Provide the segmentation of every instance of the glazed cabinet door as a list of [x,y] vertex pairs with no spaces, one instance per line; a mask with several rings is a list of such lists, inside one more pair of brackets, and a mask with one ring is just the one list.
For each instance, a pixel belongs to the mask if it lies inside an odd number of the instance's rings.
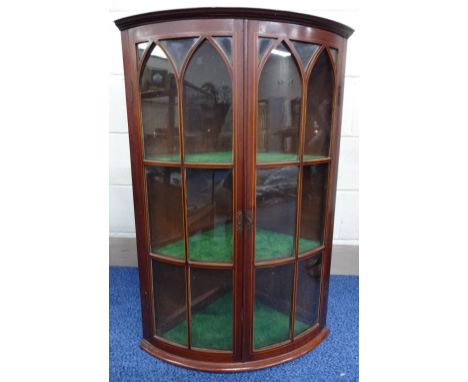
[[131,29],[124,35],[126,84],[133,115],[128,115],[132,158],[132,166],[143,314],[144,338],[163,350],[202,361],[232,362],[240,360],[241,350],[241,275],[243,188],[243,81],[244,37],[241,20],[193,20],[157,24]]
[[344,48],[342,39],[328,32],[296,25],[262,21],[248,21],[247,36],[248,55],[247,104],[249,138],[246,142],[246,212],[251,222],[245,238],[245,273],[246,277],[244,321],[248,323],[244,333],[244,354],[247,359],[259,360],[280,354],[287,347],[294,349],[317,334],[325,325],[324,295],[328,285],[334,198],[338,143],[338,111],[339,71],[338,52]]
[[325,336],[326,305],[330,267],[341,114],[341,97],[345,63],[346,39],[321,29],[280,22],[233,19],[193,19],[137,26],[122,32],[139,268],[144,341],[152,345],[151,353],[180,364],[189,359],[193,367],[208,368],[207,363],[229,369],[233,363],[251,362],[249,367],[260,367],[269,359],[308,350]]

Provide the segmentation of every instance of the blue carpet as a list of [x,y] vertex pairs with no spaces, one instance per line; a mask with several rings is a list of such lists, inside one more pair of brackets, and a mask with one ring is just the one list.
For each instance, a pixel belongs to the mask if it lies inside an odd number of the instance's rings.
[[110,267],[110,381],[201,381],[205,382],[216,381],[282,381],[358,381],[358,277],[350,276],[331,276],[327,325],[331,333],[324,342],[311,352],[288,363],[253,372],[229,373],[212,373],[196,371],[170,365],[151,356],[139,348],[142,332],[141,328],[137,270],[133,268]]

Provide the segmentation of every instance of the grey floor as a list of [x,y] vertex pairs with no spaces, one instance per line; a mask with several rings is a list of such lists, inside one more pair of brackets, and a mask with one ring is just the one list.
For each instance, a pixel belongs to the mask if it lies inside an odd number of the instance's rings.
[[[359,246],[337,245],[333,245],[332,256],[331,273],[337,275],[359,275]],[[137,266],[136,243],[135,238],[125,238],[111,237],[109,245],[109,262],[111,266],[126,266],[135,267]]]

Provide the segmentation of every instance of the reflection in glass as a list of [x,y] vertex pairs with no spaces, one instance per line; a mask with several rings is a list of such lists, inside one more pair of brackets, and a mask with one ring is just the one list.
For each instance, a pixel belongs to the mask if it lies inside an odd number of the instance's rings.
[[297,42],[293,42],[293,44],[296,50],[299,55],[303,65],[304,69],[305,70],[306,70],[310,62],[317,51],[319,47],[319,45],[309,43],[299,42],[295,41]]
[[149,42],[141,42],[136,45],[137,61],[137,63],[139,63],[145,51],[149,44]]
[[155,321],[156,335],[173,342],[187,346],[186,302],[185,283],[185,267],[168,264],[152,260]]
[[184,141],[185,157],[185,162],[232,163],[232,90],[230,76],[224,61],[216,50],[209,42],[205,40],[192,57],[185,74],[183,94]]
[[187,187],[187,208],[189,239],[188,244],[188,255],[191,260],[198,261],[223,262],[232,262],[233,242],[232,207],[232,171],[227,169],[186,169]]
[[304,160],[310,160],[329,156],[333,101],[333,95],[334,83],[333,68],[328,56],[327,52],[323,50],[314,66],[310,77],[308,86],[307,109],[304,149]]
[[275,40],[276,39],[268,38],[259,38],[258,41],[258,61],[260,62],[266,52],[271,45]]
[[209,349],[226,350],[232,350],[233,315],[232,282],[232,270],[190,268],[191,307],[191,327],[192,347]]
[[181,176],[179,168],[163,167],[155,167],[146,167],[146,173],[149,219],[149,229],[151,244],[151,252],[178,258],[183,259],[185,256],[184,247],[182,219],[182,203]]
[[323,236],[326,199],[327,191],[328,167],[327,163],[321,165],[303,166],[302,190],[301,217],[299,249],[299,253],[304,253],[320,246],[323,242]]
[[302,84],[298,68],[291,53],[286,46],[282,43],[272,51],[262,71],[259,84],[258,93],[257,128],[257,162],[277,162],[297,160],[300,121],[301,115]]
[[296,318],[294,331],[296,335],[300,334],[318,322],[319,305],[320,297],[321,265],[321,255],[298,261],[298,280],[296,300]]
[[336,50],[338,49],[330,48],[330,52],[334,63],[336,64],[338,51]]
[[232,63],[232,38],[230,37],[214,37],[214,39],[218,45],[219,46],[221,47],[223,51],[226,55],[230,63]]
[[296,218],[298,167],[282,167],[284,168],[264,169],[257,169],[256,202],[255,261],[260,261],[269,259],[293,256],[294,252],[295,229],[296,225]]
[[141,119],[143,132],[144,154],[145,159],[159,161],[180,161],[179,148],[178,99],[176,81],[174,71],[172,66],[169,62],[166,55],[160,47],[156,44],[152,49],[141,76],[140,81],[141,107]]
[[178,39],[162,40],[161,43],[167,50],[175,62],[178,71],[180,72],[182,66],[189,51],[198,39],[197,37],[193,38],[186,38]]
[[290,339],[290,324],[293,281],[293,264],[261,268],[257,268],[255,272],[255,294],[253,332],[253,341],[255,349],[279,343]]

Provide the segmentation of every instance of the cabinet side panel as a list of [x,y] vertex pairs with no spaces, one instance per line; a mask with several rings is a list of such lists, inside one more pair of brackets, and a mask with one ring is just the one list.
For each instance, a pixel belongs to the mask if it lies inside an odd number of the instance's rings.
[[341,38],[341,44],[337,44],[339,49],[338,59],[335,63],[335,71],[336,75],[333,120],[333,128],[331,140],[331,159],[328,189],[327,207],[325,217],[325,225],[324,242],[325,248],[322,266],[322,282],[321,291],[320,314],[319,322],[321,326],[326,326],[326,321],[329,284],[332,249],[335,208],[340,144],[342,113],[342,102],[344,87],[344,79],[346,59],[346,51],[347,41]]
[[140,288],[141,309],[142,313],[143,336],[146,340],[152,338],[152,319],[150,299],[151,295],[150,290],[150,268],[148,252],[146,225],[143,169],[141,140],[139,128],[139,114],[137,101],[138,97],[136,52],[132,42],[129,31],[123,31],[121,35],[124,65],[124,69],[126,96],[131,164],[134,208],[136,235]]

